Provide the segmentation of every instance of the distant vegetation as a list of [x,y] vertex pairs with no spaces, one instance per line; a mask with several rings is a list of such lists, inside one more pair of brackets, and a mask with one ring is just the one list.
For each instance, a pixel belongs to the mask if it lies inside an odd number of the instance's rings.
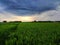
[[8,21],[2,21],[6,23]]
[[9,21],[15,23],[19,23],[23,21]]
[[43,23],[37,22],[39,23],[32,22],[34,23],[29,22],[25,22],[19,23],[20,22],[15,23],[11,22],[13,23],[9,22],[11,23],[0,23],[0,45],[60,45],[60,23],[49,23],[45,22],[47,23],[41,22]]
[[[59,22],[60,24],[60,21],[37,21],[35,20],[30,22],[37,22],[44,23],[42,22],[46,23],[49,22],[47,23],[52,23],[56,22],[54,23]],[[23,21],[9,21],[15,23],[21,22]],[[2,21],[6,23],[8,21]]]

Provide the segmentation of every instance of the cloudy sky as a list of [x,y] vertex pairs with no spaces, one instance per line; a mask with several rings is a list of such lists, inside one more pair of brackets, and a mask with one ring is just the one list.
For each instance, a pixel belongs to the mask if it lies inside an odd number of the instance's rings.
[[0,22],[4,20],[11,21],[16,21],[14,20],[19,21],[31,21],[35,20],[44,21],[60,21],[60,0],[0,0]]

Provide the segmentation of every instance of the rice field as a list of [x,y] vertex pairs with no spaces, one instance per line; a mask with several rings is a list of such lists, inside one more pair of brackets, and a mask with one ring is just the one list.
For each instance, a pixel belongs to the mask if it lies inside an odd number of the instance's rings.
[[0,45],[60,45],[60,23],[41,23],[37,22],[39,23],[33,22],[23,22],[21,23],[0,23]]

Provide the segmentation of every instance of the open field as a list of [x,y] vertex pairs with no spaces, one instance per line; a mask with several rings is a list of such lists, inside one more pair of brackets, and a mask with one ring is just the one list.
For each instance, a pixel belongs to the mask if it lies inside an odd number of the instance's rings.
[[0,45],[60,45],[60,23],[40,23],[38,22],[39,23],[34,22],[32,23],[24,22],[26,23],[23,22],[21,23],[0,23]]

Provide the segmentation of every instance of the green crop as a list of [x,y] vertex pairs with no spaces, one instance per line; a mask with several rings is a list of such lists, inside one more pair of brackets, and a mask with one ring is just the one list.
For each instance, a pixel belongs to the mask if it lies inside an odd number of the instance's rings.
[[29,23],[27,22],[24,23],[24,22],[20,23],[0,23],[0,45],[60,45],[60,23],[42,23],[36,22],[38,23],[30,22]]

